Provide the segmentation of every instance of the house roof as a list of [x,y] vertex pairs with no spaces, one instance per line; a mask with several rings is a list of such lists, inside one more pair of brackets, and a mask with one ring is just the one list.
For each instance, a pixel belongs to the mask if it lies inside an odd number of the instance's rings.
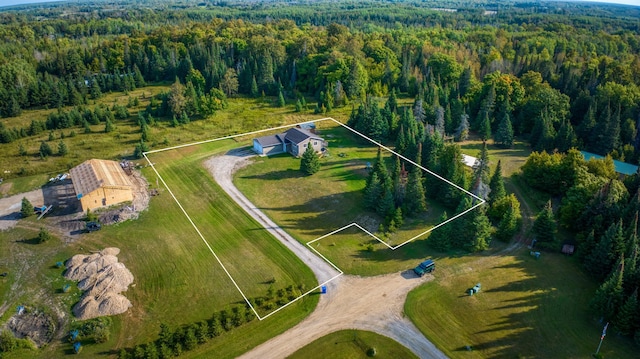
[[[623,162],[615,160],[613,160],[615,171],[619,173],[627,175],[631,175],[635,174],[638,170],[638,166]],[[580,151],[587,162],[592,158],[597,159],[603,159],[604,157],[596,154],[584,151]]]
[[299,128],[294,127],[286,131],[285,134],[286,135],[285,139],[293,143],[298,144],[310,138],[321,140],[323,140],[322,138],[306,130]]
[[132,187],[132,183],[118,162],[114,161],[93,159],[84,162],[70,170],[72,181],[76,194],[87,194],[92,192],[99,188],[106,187]]
[[284,138],[284,134],[278,134],[274,135],[270,135],[256,138],[255,140],[264,148],[265,147],[270,147],[282,144]]

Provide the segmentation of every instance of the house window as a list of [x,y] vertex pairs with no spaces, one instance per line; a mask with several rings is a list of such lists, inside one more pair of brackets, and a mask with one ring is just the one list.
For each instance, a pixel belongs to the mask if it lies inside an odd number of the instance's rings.
[[314,141],[314,145],[317,145],[317,141]]

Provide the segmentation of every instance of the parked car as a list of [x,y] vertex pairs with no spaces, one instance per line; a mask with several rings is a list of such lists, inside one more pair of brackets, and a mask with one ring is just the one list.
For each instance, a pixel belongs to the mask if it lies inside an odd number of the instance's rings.
[[90,232],[96,231],[101,229],[101,227],[100,223],[96,222],[88,222],[86,225],[86,229],[89,233]]
[[424,274],[433,272],[435,269],[435,263],[433,260],[429,259],[421,263],[416,267],[414,268],[414,272],[421,278]]

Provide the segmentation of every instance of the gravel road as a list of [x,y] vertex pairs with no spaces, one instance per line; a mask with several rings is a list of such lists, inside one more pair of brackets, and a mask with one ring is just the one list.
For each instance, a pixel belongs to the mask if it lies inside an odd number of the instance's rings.
[[[417,286],[433,278],[430,274],[420,279],[410,271],[373,277],[362,277],[342,275],[328,283],[328,293],[322,296],[316,309],[311,315],[294,327],[244,354],[241,358],[283,358],[324,335],[343,329],[359,329],[371,331],[390,337],[408,348],[421,358],[448,358],[421,334],[422,333],[403,315],[403,308],[408,292]],[[249,160],[254,154],[247,150],[231,150],[224,155],[213,157],[204,162],[206,167],[223,190],[247,212],[297,255],[306,264],[311,268],[320,284],[340,274],[333,267],[318,257],[279,227],[246,198],[233,184],[232,179],[235,171],[249,164]]]

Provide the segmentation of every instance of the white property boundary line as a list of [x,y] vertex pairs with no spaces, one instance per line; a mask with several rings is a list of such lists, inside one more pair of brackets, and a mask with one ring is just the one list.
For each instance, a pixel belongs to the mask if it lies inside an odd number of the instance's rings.
[[[318,120],[308,121],[261,130],[227,136],[214,139],[179,145],[161,149],[144,152],[143,155],[153,170],[193,227],[198,235],[205,244],[251,309],[259,320],[263,320],[292,304],[307,295],[315,291],[343,274],[342,270],[315,249],[311,244],[348,228],[355,226],[392,250],[394,250],[430,232],[435,229],[456,219],[484,204],[484,200],[467,190],[435,173],[363,134],[330,117],[319,119]],[[257,134],[292,127],[306,123],[326,121],[329,120],[362,137],[379,147],[390,152],[430,174],[464,192],[464,193],[479,201],[474,206],[415,236],[396,246],[392,246],[383,240],[379,238],[355,222],[333,231],[306,243],[307,247],[323,259],[340,273],[302,294],[298,297],[264,316],[260,316],[215,252],[165,181],[147,155],[187,147],[218,141]]]

